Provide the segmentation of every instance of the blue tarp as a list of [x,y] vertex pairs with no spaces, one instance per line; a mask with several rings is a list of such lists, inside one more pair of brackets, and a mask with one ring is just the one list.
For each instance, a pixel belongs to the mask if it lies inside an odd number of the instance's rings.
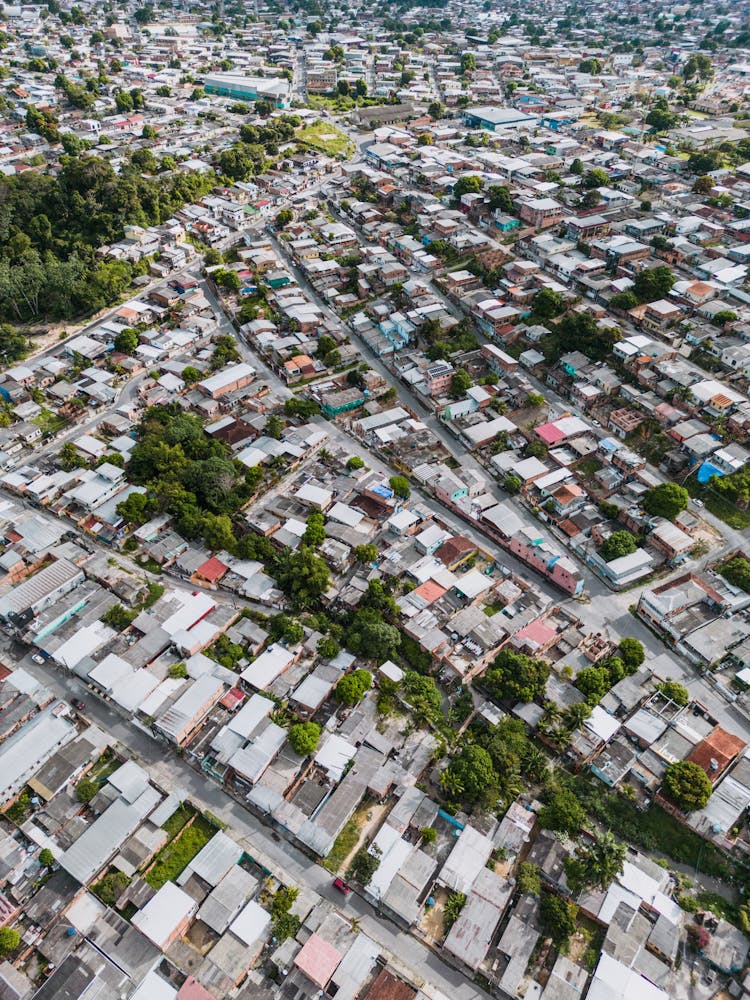
[[699,483],[704,484],[708,482],[712,476],[724,477],[724,472],[712,465],[710,462],[707,461],[702,463],[697,472],[697,479]]

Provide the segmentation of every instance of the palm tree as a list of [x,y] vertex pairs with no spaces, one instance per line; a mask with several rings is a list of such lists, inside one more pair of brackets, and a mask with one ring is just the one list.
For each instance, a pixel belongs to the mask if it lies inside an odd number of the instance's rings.
[[461,796],[465,790],[462,781],[449,769],[445,769],[440,776],[439,782],[442,788],[452,796],[457,798]]
[[594,833],[592,841],[579,843],[574,856],[566,861],[566,872],[570,886],[576,893],[587,887],[606,890],[622,869],[627,850],[625,845],[616,840],[611,831]]

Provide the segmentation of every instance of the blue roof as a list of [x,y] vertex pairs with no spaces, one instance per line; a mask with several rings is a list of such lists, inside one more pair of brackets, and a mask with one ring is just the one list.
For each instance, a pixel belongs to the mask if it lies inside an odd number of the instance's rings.
[[381,496],[385,498],[390,498],[394,495],[394,491],[383,484],[375,486],[372,490],[372,492],[377,495]]

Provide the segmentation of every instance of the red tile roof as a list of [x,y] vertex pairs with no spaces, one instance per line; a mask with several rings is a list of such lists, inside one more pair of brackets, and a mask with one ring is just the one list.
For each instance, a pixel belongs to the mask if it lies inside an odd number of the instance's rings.
[[218,582],[228,571],[228,567],[216,557],[212,557],[196,569],[196,573],[209,582]]

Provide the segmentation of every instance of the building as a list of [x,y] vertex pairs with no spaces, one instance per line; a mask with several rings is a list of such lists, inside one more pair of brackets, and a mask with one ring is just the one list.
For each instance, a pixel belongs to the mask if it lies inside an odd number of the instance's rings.
[[255,379],[255,369],[249,364],[242,362],[227,367],[197,383],[198,389],[209,398],[217,399],[226,394],[247,387]]
[[204,79],[204,88],[206,93],[229,97],[235,100],[251,102],[258,100],[269,100],[278,108],[288,107],[290,90],[288,81],[284,78],[270,77],[254,77],[239,73],[229,72],[214,72],[206,75]]
[[514,108],[493,106],[467,108],[463,114],[464,123],[470,128],[480,128],[495,132],[518,128],[523,125],[530,126],[536,123],[537,117]]

